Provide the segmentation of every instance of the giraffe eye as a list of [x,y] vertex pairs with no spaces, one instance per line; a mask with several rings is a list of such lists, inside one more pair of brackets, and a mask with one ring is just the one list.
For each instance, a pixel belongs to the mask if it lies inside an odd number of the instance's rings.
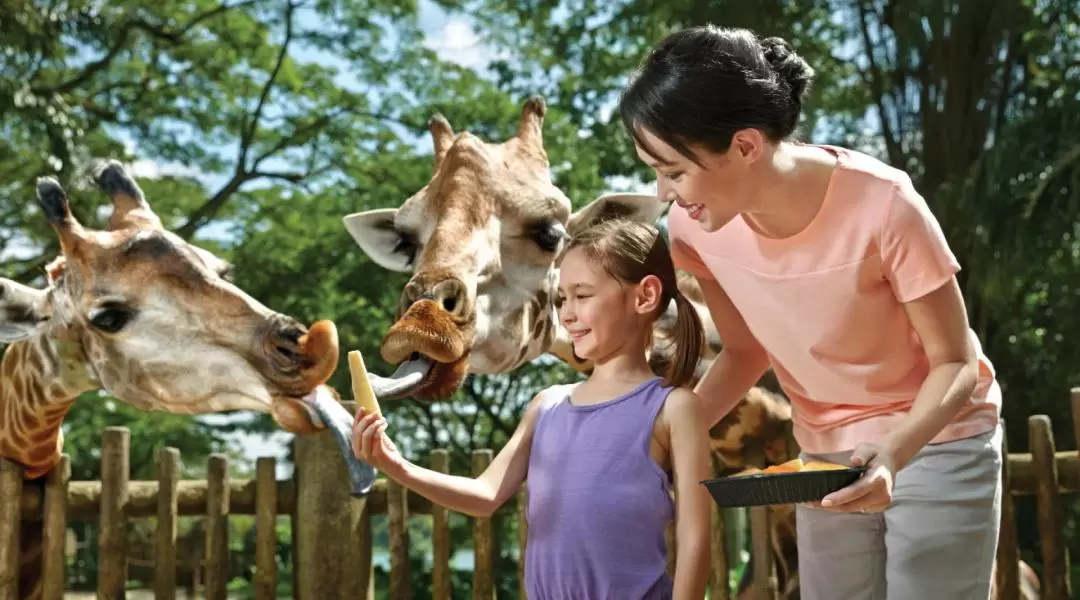
[[556,253],[561,242],[566,235],[565,227],[559,221],[553,220],[548,220],[536,224],[532,229],[532,236],[538,247],[546,252]]
[[106,333],[116,333],[123,329],[131,320],[135,313],[130,309],[121,305],[112,304],[108,304],[93,310],[90,314],[89,319],[90,324],[95,328]]

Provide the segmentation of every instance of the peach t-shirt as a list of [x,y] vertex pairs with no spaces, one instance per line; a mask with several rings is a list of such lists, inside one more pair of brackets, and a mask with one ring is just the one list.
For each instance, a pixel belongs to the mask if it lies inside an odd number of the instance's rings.
[[[829,146],[820,146],[839,157],[820,210],[808,226],[795,235],[781,239],[762,237],[739,215],[715,233],[705,232],[677,205],[672,205],[667,222],[675,265],[702,278],[719,281],[768,355],[782,388],[792,402],[795,438],[805,452],[824,453],[850,450],[860,442],[876,442],[907,414],[929,370],[927,358],[901,304],[932,292],[950,279],[960,268],[936,220],[906,174],[867,155]],[[992,368],[973,332],[971,336],[979,355],[979,379],[967,407],[933,440],[933,444],[972,436],[992,429],[1000,417],[1001,393]]]

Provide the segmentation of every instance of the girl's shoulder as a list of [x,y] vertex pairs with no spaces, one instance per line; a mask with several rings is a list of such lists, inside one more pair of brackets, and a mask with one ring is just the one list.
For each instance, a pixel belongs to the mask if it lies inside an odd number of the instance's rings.
[[668,394],[658,417],[664,427],[670,430],[673,424],[691,424],[695,422],[704,423],[703,408],[703,399],[692,390],[682,387],[673,387]]
[[555,384],[543,389],[537,393],[533,401],[538,411],[543,412],[552,408],[568,398],[578,383],[571,383],[567,384]]

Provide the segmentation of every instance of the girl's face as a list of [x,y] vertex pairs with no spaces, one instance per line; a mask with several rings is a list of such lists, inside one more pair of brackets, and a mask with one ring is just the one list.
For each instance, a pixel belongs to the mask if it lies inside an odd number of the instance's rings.
[[706,231],[717,231],[737,215],[752,210],[756,189],[760,184],[760,159],[765,149],[765,138],[755,130],[743,130],[736,133],[726,153],[717,153],[697,148],[697,156],[702,166],[684,156],[649,131],[642,128],[641,135],[650,150],[636,144],[638,157],[657,172],[658,197],[665,202],[676,202]]
[[622,284],[607,273],[602,266],[589,260],[583,251],[575,248],[566,254],[561,264],[557,307],[560,320],[571,336],[575,354],[582,359],[599,361],[621,351],[636,340],[649,325],[648,317],[657,307],[662,289],[658,278],[650,276],[637,285]]

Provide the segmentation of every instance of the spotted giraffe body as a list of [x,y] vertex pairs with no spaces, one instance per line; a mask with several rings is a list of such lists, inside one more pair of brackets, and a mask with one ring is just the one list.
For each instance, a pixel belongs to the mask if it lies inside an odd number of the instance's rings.
[[[38,179],[37,202],[59,238],[61,255],[46,267],[47,287],[41,290],[0,278],[0,343],[7,344],[0,366],[0,457],[20,464],[29,486],[38,486],[63,455],[62,421],[80,394],[100,388],[121,401],[141,409],[196,414],[242,409],[269,412],[284,429],[303,434],[316,429],[300,399],[329,377],[338,360],[336,331],[327,321],[309,330],[292,318],[270,310],[226,280],[227,262],[165,230],[138,186],[118,162],[99,163],[92,174],[93,182],[114,201],[106,230],[91,229],[74,219],[64,189],[53,178]],[[20,543],[19,598],[40,598],[42,591],[42,530],[38,527],[22,527]]]

